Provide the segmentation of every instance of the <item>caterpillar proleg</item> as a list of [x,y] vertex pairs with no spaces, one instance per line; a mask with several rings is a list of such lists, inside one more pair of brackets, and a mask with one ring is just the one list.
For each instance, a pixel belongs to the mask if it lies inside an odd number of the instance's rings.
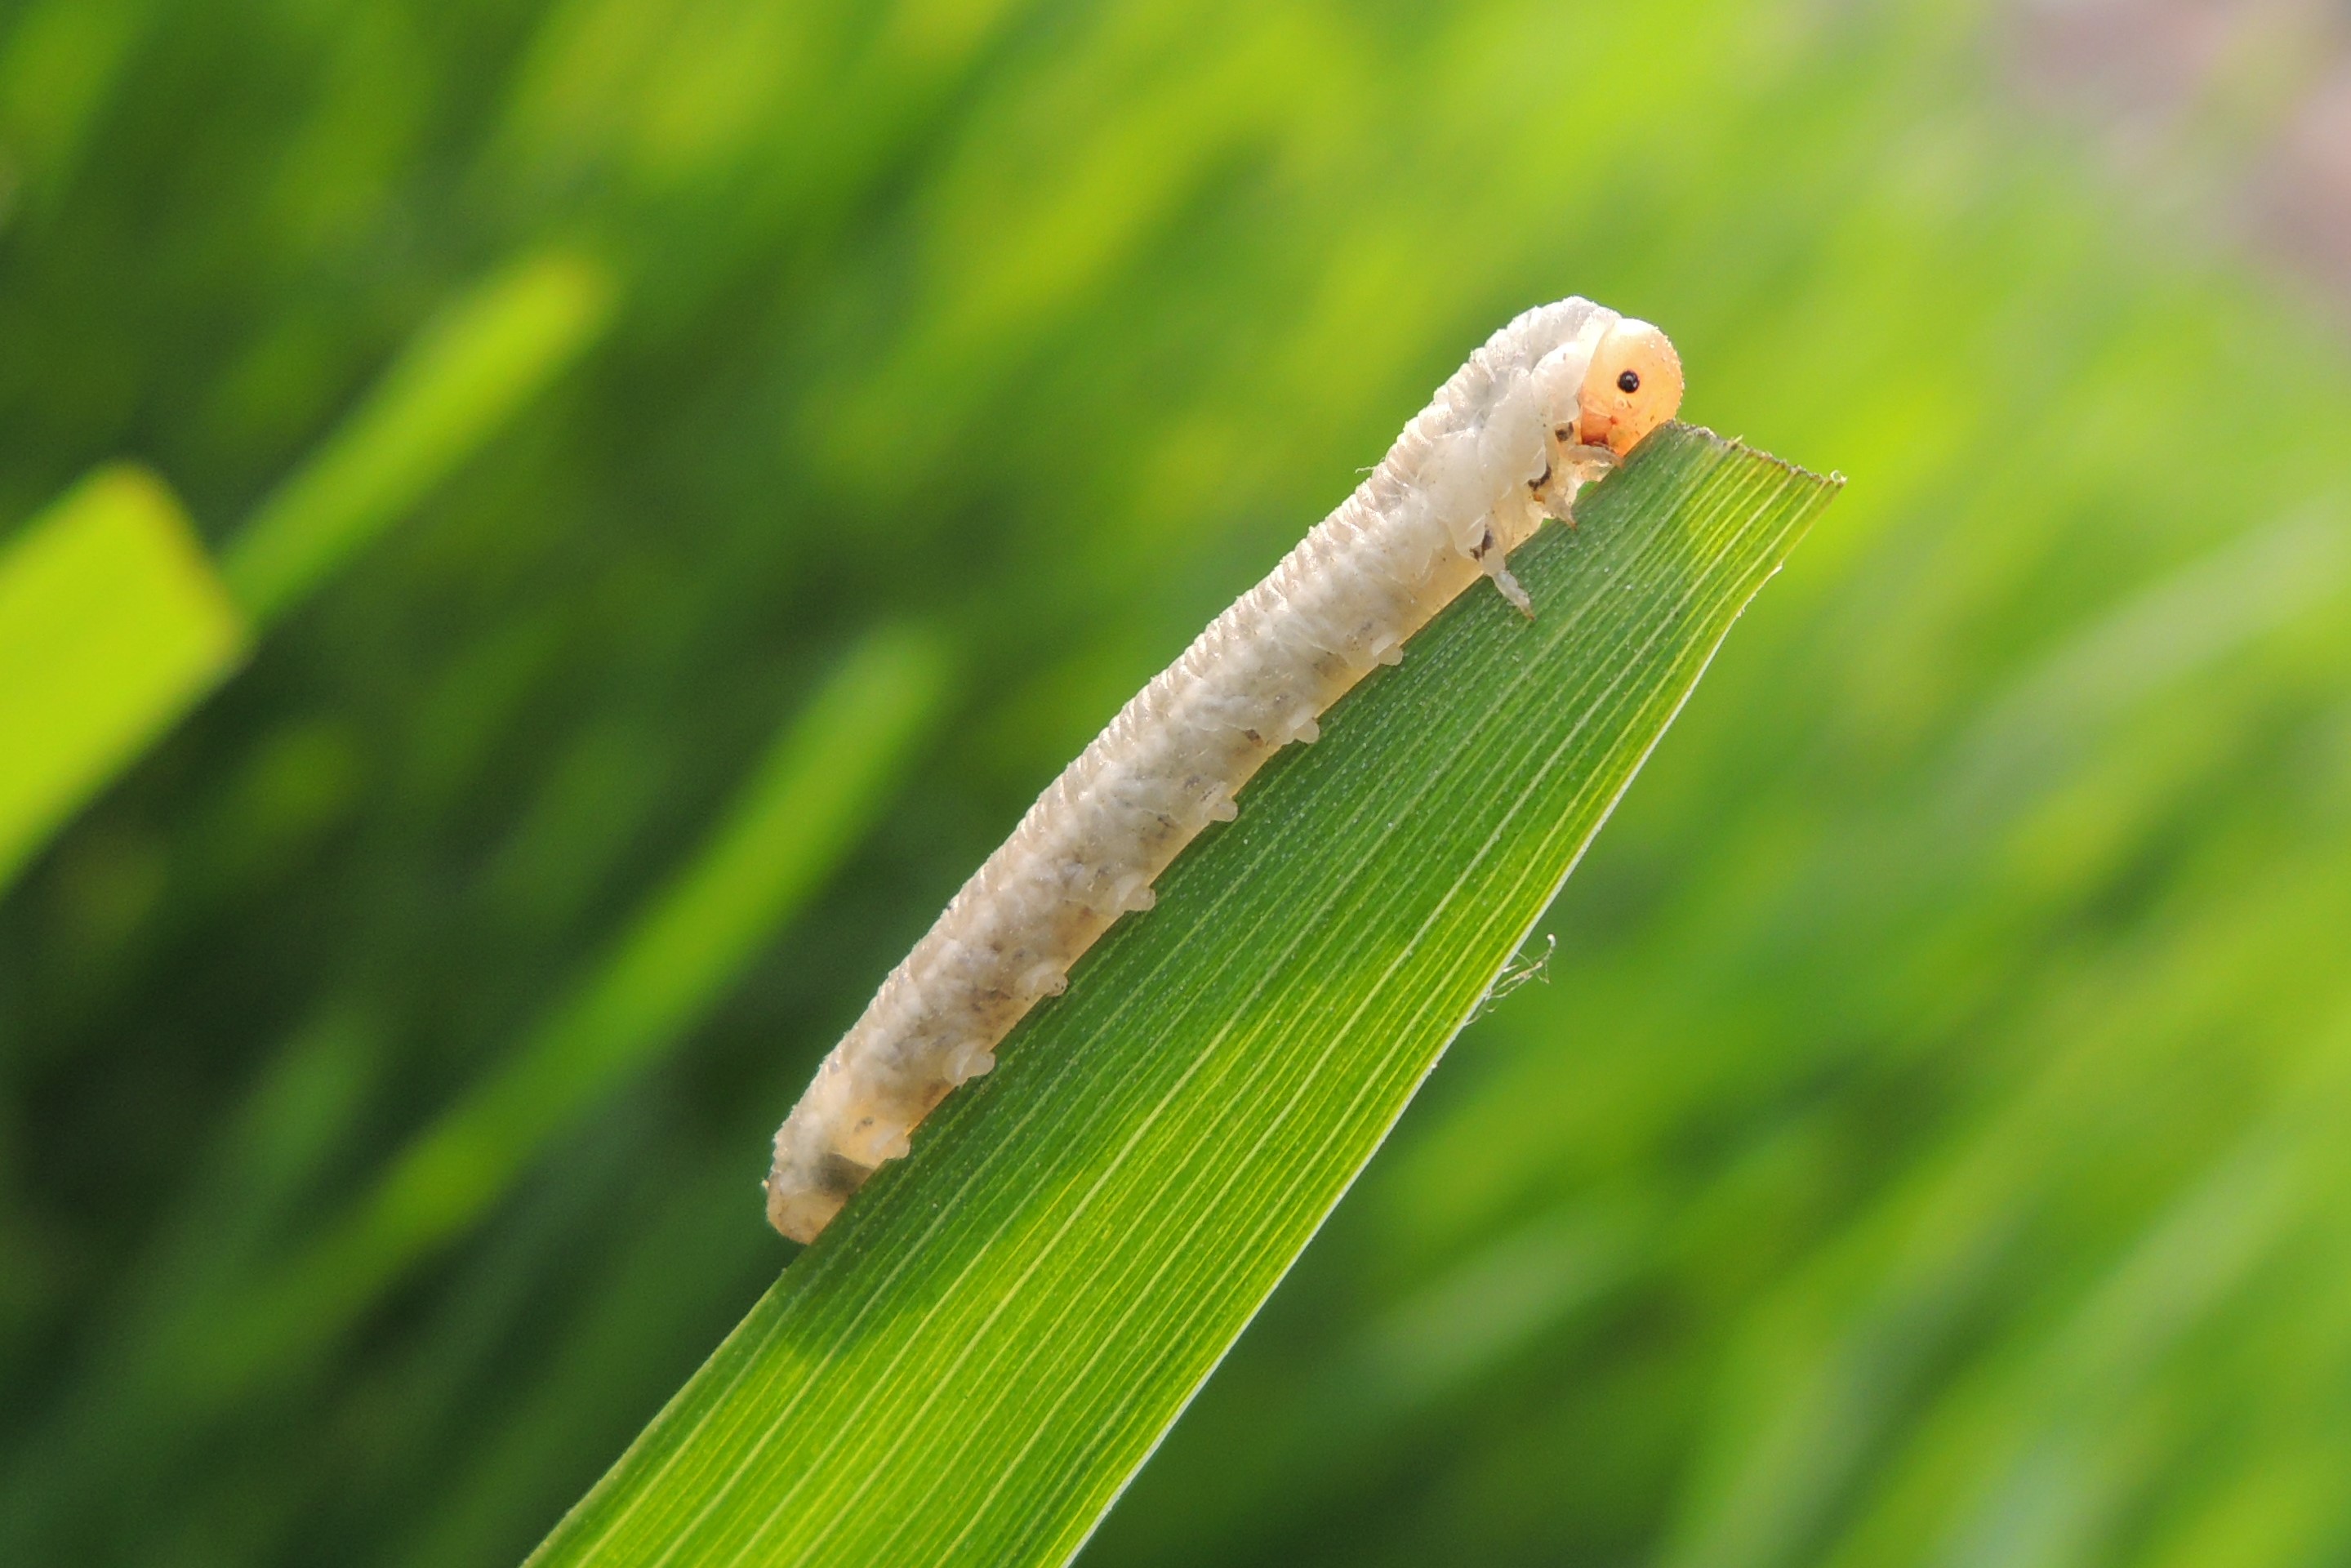
[[953,1088],[991,1069],[997,1046],[1039,998],[1062,991],[1070,967],[1121,915],[1151,907],[1153,882],[1209,822],[1233,819],[1240,789],[1282,745],[1316,738],[1319,716],[1376,665],[1399,662],[1407,639],[1482,575],[1522,614],[1535,610],[1505,561],[1549,517],[1571,521],[1575,494],[1678,410],[1684,378],[1673,347],[1657,329],[1577,298],[1528,310],[1492,335],[1406,426],[1379,466],[1264,580],[1213,622],[1174,664],[1150,682],[1047,789],[882,986],[778,1131],[766,1187],[768,1219],[787,1238],[811,1241],[880,1163],[906,1155],[914,1127]]

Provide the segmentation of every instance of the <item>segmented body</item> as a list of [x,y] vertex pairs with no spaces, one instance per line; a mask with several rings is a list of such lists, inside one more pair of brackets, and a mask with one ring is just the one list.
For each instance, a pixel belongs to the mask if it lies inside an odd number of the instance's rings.
[[[811,1240],[879,1163],[905,1155],[914,1128],[954,1087],[991,1068],[997,1045],[1038,999],[1063,989],[1069,968],[1121,915],[1150,907],[1154,880],[1208,823],[1232,818],[1238,791],[1286,743],[1316,738],[1318,716],[1481,575],[1528,609],[1503,560],[1550,516],[1565,517],[1575,490],[1614,455],[1583,440],[1595,422],[1585,390],[1598,347],[1622,319],[1583,299],[1573,298],[1526,312],[1494,335],[1444,386],[1353,495],[1141,692],[1048,789],[883,984],[778,1132],[767,1188],[769,1220],[788,1238]],[[1679,365],[1672,364],[1671,402],[1679,401]]]

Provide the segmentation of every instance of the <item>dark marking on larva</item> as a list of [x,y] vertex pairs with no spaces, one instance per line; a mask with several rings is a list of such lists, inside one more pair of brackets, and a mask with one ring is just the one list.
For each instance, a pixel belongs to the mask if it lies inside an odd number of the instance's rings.
[[818,1161],[816,1176],[823,1190],[845,1197],[854,1193],[872,1175],[872,1167],[864,1166],[836,1153],[827,1153]]

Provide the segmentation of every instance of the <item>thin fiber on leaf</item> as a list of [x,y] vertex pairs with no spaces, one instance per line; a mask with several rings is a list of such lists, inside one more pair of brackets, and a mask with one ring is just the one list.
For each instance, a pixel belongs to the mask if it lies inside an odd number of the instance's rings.
[[1164,879],[1155,912],[1121,925],[1009,1039],[998,1072],[956,1095],[768,1293],[533,1558],[538,1563],[1050,1563],[1074,1552],[1335,1204],[1545,905],[1696,682],[1729,627],[1834,493],[1835,484],[1689,427],[1669,426],[1584,501],[1580,529],[1551,528],[1512,559],[1539,611],[1531,623],[1485,591],[1467,594],[1330,715],[1323,740],[1279,758],[1244,796],[1239,821],[1197,842]]

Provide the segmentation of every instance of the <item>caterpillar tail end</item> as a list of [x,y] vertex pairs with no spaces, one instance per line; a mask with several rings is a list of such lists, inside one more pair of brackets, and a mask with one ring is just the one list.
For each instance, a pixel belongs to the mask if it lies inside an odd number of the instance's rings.
[[804,1244],[811,1243],[845,1204],[845,1199],[814,1193],[781,1179],[780,1173],[771,1173],[763,1185],[767,1194],[767,1212],[769,1224],[785,1239]]
[[813,1242],[872,1172],[838,1156],[831,1156],[813,1173],[803,1166],[788,1167],[779,1160],[763,1183],[768,1223],[785,1239],[804,1244]]
[[773,1164],[763,1184],[768,1222],[783,1238],[804,1244],[814,1241],[871,1175],[874,1166],[860,1164],[828,1147],[813,1146],[798,1114],[787,1120],[776,1134]]

